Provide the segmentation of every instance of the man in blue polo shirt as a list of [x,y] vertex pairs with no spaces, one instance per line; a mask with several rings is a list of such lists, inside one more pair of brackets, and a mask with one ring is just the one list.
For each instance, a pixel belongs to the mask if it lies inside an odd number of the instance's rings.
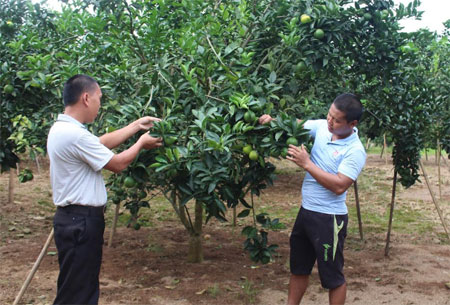
[[[297,217],[290,239],[290,265],[291,273],[288,296],[288,305],[299,304],[308,286],[309,276],[317,259],[320,280],[323,287],[329,289],[329,304],[344,304],[346,296],[346,285],[343,269],[344,262],[343,249],[347,229],[348,217],[348,211],[345,203],[347,190],[357,178],[365,164],[366,154],[363,146],[359,139],[356,127],[361,117],[363,109],[361,102],[355,95],[346,93],[338,96],[333,102],[329,110],[326,120],[309,120],[304,125],[314,139],[314,144],[310,156],[304,147],[289,146],[287,159],[302,167],[306,172],[302,188],[302,205]],[[272,119],[269,115],[263,115],[259,120],[262,125]]]

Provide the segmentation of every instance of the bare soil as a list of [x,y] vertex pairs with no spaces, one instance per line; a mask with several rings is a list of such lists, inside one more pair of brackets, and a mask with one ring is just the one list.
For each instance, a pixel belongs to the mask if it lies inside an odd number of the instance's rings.
[[[187,263],[188,237],[183,227],[174,217],[150,219],[152,224],[137,231],[123,226],[118,228],[112,247],[105,245],[101,275],[101,289],[100,304],[169,304],[180,305],[203,304],[286,304],[289,275],[289,235],[301,197],[300,187],[303,173],[287,162],[279,162],[280,172],[274,186],[267,189],[256,202],[262,209],[284,215],[285,229],[269,233],[270,242],[279,245],[278,254],[271,263],[264,265],[254,264],[243,249],[244,237],[239,234],[246,222],[240,220],[236,228],[229,223],[210,222],[204,228],[204,233],[209,235],[204,240],[204,262],[199,264]],[[387,225],[385,231],[368,230],[361,242],[357,230],[358,224],[356,219],[350,219],[349,227],[353,229],[347,238],[345,271],[348,287],[347,304],[450,304],[450,270],[450,246],[425,184],[419,183],[406,190],[399,188],[397,210],[408,207],[422,212],[425,220],[433,223],[433,232],[392,232],[389,258],[384,255]],[[36,175],[33,181],[21,184],[16,181],[15,204],[8,204],[8,173],[0,174],[0,304],[12,304],[40,252],[51,229],[54,210],[48,176],[48,167],[44,163],[42,172]],[[58,266],[56,249],[53,241],[20,304],[51,304],[55,295]],[[392,181],[392,166],[377,156],[370,156],[364,172],[377,176],[386,182],[386,186],[379,184],[370,185],[371,178],[366,175],[366,185],[360,191],[361,208],[364,222],[364,211],[380,198],[390,198],[390,185]],[[328,294],[321,286],[315,268],[302,304],[328,304]],[[440,204],[448,225],[450,212],[450,169],[444,165],[441,169],[442,181]],[[432,182],[434,192],[438,195],[436,164],[431,160],[424,162]],[[348,205],[354,205],[354,195],[349,193]],[[113,208],[107,214],[107,221],[111,221]],[[104,233],[107,242],[110,228]],[[389,199],[382,208],[388,210]]]

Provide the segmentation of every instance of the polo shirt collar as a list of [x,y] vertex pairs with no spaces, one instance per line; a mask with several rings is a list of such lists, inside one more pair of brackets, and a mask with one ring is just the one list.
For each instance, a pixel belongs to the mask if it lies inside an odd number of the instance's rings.
[[343,146],[348,145],[354,141],[358,136],[358,130],[355,126],[353,129],[354,132],[349,136],[343,139],[339,139],[334,141],[331,141],[332,134],[330,132],[330,137],[328,142],[327,142],[328,144],[341,145]]
[[86,129],[86,126],[77,120],[70,116],[65,114],[59,114],[57,120],[57,121],[71,123],[83,128]]

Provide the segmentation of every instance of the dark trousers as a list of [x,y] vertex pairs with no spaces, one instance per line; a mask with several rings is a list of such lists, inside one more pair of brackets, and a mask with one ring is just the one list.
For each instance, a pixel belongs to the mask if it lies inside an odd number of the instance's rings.
[[102,256],[103,235],[105,227],[103,212],[102,208],[97,208],[77,206],[69,206],[62,208],[58,208],[54,218],[54,238],[58,253],[58,258],[60,269],[57,285],[57,295],[53,304],[98,304],[99,294],[99,278]]

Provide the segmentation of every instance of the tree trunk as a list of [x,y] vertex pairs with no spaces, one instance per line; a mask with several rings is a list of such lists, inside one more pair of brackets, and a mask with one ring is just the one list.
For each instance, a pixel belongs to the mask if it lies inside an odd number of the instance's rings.
[[113,239],[116,232],[117,223],[119,214],[120,206],[120,201],[115,207],[115,211],[112,225],[108,242],[108,247],[111,247],[112,245]]
[[15,185],[14,181],[16,176],[15,173],[15,171],[12,167],[9,171],[9,187],[8,202],[9,204],[13,204],[14,202],[14,185]]
[[202,235],[203,213],[203,207],[202,202],[196,201],[195,206],[195,217],[193,229],[190,233],[189,247],[188,258],[188,262],[193,263],[201,263],[203,260],[203,254]]

